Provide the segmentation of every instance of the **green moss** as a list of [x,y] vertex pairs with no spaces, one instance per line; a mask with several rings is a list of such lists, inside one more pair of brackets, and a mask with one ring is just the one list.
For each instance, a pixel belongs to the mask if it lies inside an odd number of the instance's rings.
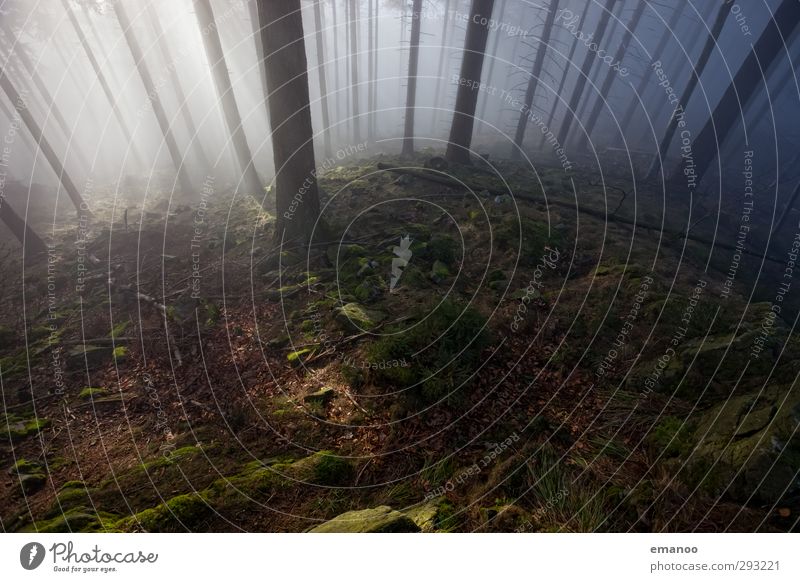
[[148,509],[138,513],[130,518],[126,518],[119,523],[120,528],[124,530],[132,529],[137,526],[149,532],[166,532],[193,531],[211,514],[212,510],[203,494],[197,493],[190,493],[176,496],[152,509]]
[[676,417],[665,417],[649,434],[647,438],[647,443],[653,453],[662,455],[667,458],[687,455],[691,450],[693,446],[692,432],[686,422]]
[[320,451],[311,456],[297,461],[286,468],[286,473],[293,478],[318,485],[331,486],[345,486],[351,483],[354,476],[354,470],[349,461],[328,451]]
[[79,394],[79,398],[84,399],[90,399],[96,396],[102,396],[107,394],[108,392],[105,388],[99,387],[84,387]]
[[49,533],[66,533],[114,531],[113,522],[119,518],[105,513],[97,514],[84,507],[78,507],[65,511],[64,513],[50,519],[37,521],[23,530],[28,532]]
[[304,348],[299,350],[291,352],[287,356],[287,360],[290,364],[294,366],[298,366],[314,354],[315,349],[311,348]]
[[541,223],[522,216],[519,220],[515,218],[507,220],[498,227],[495,232],[495,240],[498,247],[502,250],[519,250],[519,260],[521,265],[532,266],[540,261],[546,246],[558,246],[560,242],[560,236],[555,231],[551,232],[548,227],[547,223]]
[[128,355],[129,351],[126,346],[118,346],[113,350],[112,354],[115,360],[119,361],[123,361]]
[[114,326],[111,331],[111,337],[115,339],[121,337],[128,327],[130,323],[128,320],[119,323]]
[[22,458],[13,465],[9,471],[12,474],[19,475],[39,473],[43,472],[43,466],[38,461],[32,461]]
[[30,436],[35,436],[50,425],[49,419],[41,418],[25,419],[9,413],[5,418],[0,419],[0,439],[10,439],[15,442]]

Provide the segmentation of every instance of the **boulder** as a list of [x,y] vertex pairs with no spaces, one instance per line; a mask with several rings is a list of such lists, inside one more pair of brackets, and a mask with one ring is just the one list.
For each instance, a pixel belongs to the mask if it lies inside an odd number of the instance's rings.
[[331,520],[308,530],[312,533],[411,533],[420,531],[420,527],[408,516],[387,506],[380,506],[375,508],[348,512],[340,515]]
[[336,309],[335,322],[344,330],[355,332],[372,330],[382,321],[386,318],[385,314],[379,311],[369,309],[357,303],[349,303]]

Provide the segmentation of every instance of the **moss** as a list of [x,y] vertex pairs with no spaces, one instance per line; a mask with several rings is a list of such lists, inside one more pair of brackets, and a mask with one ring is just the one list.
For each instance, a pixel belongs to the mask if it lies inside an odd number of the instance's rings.
[[77,480],[71,480],[66,482],[60,487],[60,491],[64,491],[68,489],[85,489],[86,485],[83,481]]
[[531,266],[535,265],[540,261],[546,246],[557,246],[561,243],[560,236],[555,231],[551,232],[548,227],[547,223],[542,223],[523,217],[518,220],[514,218],[506,221],[499,226],[495,233],[495,239],[498,246],[501,250],[519,250],[519,261],[521,265]]
[[369,309],[357,303],[349,303],[336,310],[336,322],[343,329],[356,332],[364,330],[368,331],[373,329],[386,318],[386,315],[380,311]]
[[115,339],[121,337],[128,327],[131,322],[127,320],[119,323],[114,326],[111,330],[111,337]]
[[436,260],[433,265],[430,273],[430,277],[434,282],[438,283],[446,279],[450,276],[449,270],[446,264],[441,261]]
[[22,458],[13,465],[9,471],[12,474],[19,475],[39,473],[43,472],[43,466],[38,461],[32,461]]
[[24,419],[11,414],[0,420],[0,439],[9,439],[15,442],[30,436],[35,436],[50,425],[49,419],[43,418]]
[[318,485],[329,486],[346,486],[352,482],[354,475],[354,469],[349,461],[328,451],[320,451],[311,456],[297,461],[287,468],[287,474],[291,477]]
[[691,434],[691,430],[685,421],[675,417],[665,417],[649,434],[647,438],[647,443],[653,453],[661,455],[666,458],[687,455],[691,450],[693,446],[693,440]]
[[111,525],[118,517],[108,514],[97,514],[84,507],[76,507],[50,519],[38,521],[24,529],[23,531],[43,533],[74,533],[81,532],[86,533],[106,531],[113,531],[114,529]]
[[207,500],[203,494],[197,493],[191,493],[176,496],[152,509],[147,509],[121,521],[119,525],[122,530],[134,529],[136,525],[149,532],[168,532],[191,531],[198,527],[213,512]]
[[84,399],[90,399],[96,396],[102,396],[107,394],[108,392],[105,388],[97,387],[84,387],[79,394],[79,398]]
[[113,350],[112,354],[115,360],[122,361],[127,358],[129,351],[126,346],[118,346]]
[[348,512],[311,529],[310,533],[395,533],[418,532],[419,528],[412,519],[399,512],[387,506],[382,506],[375,508]]
[[290,364],[294,366],[298,366],[314,354],[315,349],[311,348],[304,348],[299,350],[291,352],[287,356],[287,360]]

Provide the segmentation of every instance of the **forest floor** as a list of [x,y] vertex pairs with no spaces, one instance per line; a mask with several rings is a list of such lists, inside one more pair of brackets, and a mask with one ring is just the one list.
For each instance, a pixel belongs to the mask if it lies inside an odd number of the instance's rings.
[[[219,192],[187,205],[161,201],[125,214],[99,205],[95,223],[85,232],[65,224],[58,231],[48,260],[23,267],[6,256],[0,318],[0,373],[5,414],[0,420],[0,525],[4,531],[302,531],[315,527],[369,531],[780,531],[797,530],[800,398],[791,384],[800,366],[800,347],[781,318],[774,319],[760,359],[750,354],[771,306],[736,292],[721,293],[732,257],[680,236],[688,208],[669,208],[654,194],[604,189],[595,175],[566,176],[560,168],[541,169],[537,177],[521,166],[502,162],[499,179],[484,168],[450,168],[421,178],[377,167],[381,161],[423,169],[426,158],[403,162],[383,156],[335,168],[321,175],[326,236],[307,248],[272,249],[273,217],[251,197]],[[468,191],[428,179],[445,173],[473,187]],[[743,282],[755,269],[744,256],[738,271]],[[641,227],[656,224],[669,234]]]

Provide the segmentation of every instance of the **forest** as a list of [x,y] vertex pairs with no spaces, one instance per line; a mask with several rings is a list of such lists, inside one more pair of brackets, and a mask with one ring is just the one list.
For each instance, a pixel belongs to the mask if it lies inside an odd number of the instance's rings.
[[0,0],[0,532],[797,532],[800,525],[800,340],[794,332],[800,313],[800,170],[799,0]]

